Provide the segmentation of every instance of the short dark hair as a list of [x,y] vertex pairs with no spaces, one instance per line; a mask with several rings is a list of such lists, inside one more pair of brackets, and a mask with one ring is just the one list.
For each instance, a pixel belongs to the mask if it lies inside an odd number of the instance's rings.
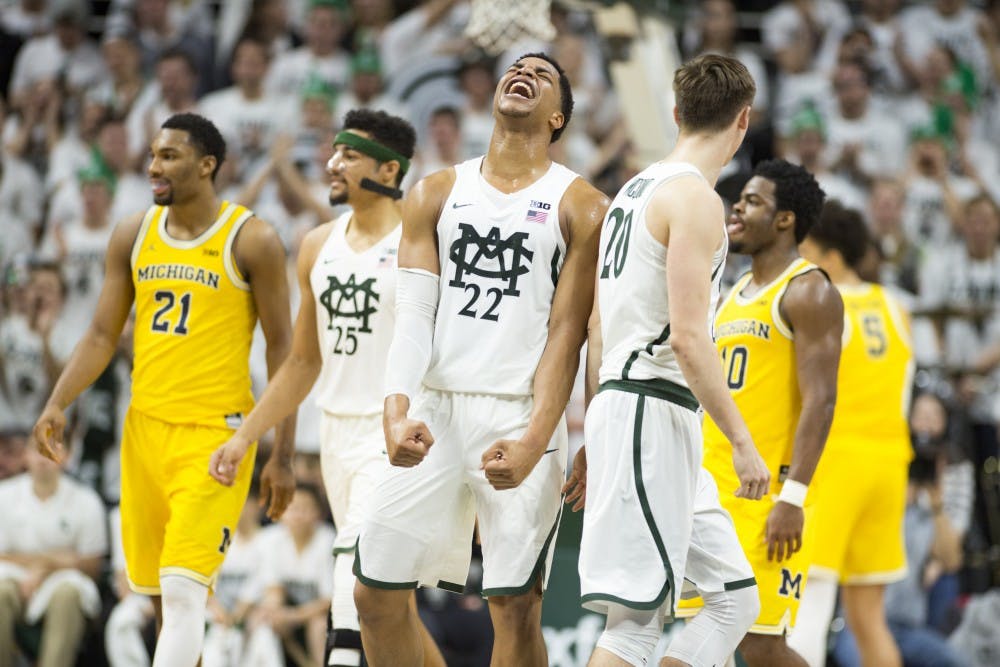
[[775,185],[776,213],[780,211],[791,211],[795,216],[794,234],[796,243],[801,243],[818,219],[823,206],[825,194],[812,174],[802,167],[781,159],[761,161],[756,165],[753,174],[772,181]]
[[312,482],[297,478],[295,492],[303,492],[312,497],[317,509],[322,516],[325,512],[325,508],[327,500],[325,495],[318,485]]
[[561,111],[564,117],[563,125],[552,133],[550,143],[555,143],[561,136],[563,132],[568,125],[572,116],[574,105],[572,89],[566,73],[560,64],[551,56],[543,52],[532,52],[521,56],[514,62],[520,62],[527,58],[538,58],[544,60],[550,64],[556,69],[559,79],[560,100],[561,104]]
[[838,200],[828,200],[824,204],[818,220],[810,229],[807,236],[825,250],[834,250],[840,253],[847,265],[853,268],[866,256],[870,242],[870,233],[860,212],[845,206]]
[[202,156],[210,155],[216,158],[216,165],[212,175],[213,181],[226,157],[226,143],[218,129],[208,118],[192,113],[182,113],[171,116],[161,125],[161,129],[174,129],[187,132],[190,142]]
[[[348,111],[343,120],[343,129],[348,130],[360,130],[368,133],[374,141],[387,147],[407,158],[412,158],[415,149],[416,135],[414,128],[409,122],[402,118],[388,114],[384,111],[360,108]],[[400,171],[397,176],[397,187],[401,182],[404,174]]]
[[734,58],[716,54],[704,54],[689,61],[676,70],[673,81],[678,120],[682,130],[696,133],[701,132],[723,130],[733,122],[744,108],[752,104],[756,91],[756,84],[744,64]]

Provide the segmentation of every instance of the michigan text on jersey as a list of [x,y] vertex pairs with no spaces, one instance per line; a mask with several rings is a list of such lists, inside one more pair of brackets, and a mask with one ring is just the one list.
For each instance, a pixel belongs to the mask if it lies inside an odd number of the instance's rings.
[[723,323],[716,327],[715,334],[716,338],[719,339],[729,336],[747,334],[766,340],[770,340],[770,335],[771,325],[767,323],[754,319],[742,319]]
[[150,280],[180,280],[198,283],[215,289],[219,288],[220,275],[204,268],[181,264],[156,264],[137,268],[138,282]]

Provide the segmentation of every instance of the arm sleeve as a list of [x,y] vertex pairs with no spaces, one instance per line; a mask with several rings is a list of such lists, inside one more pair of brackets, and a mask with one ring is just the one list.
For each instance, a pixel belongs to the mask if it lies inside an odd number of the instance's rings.
[[438,303],[439,276],[424,270],[405,268],[400,268],[397,275],[396,316],[393,339],[388,352],[385,385],[385,395],[402,394],[411,399],[415,396],[430,365],[436,312]]

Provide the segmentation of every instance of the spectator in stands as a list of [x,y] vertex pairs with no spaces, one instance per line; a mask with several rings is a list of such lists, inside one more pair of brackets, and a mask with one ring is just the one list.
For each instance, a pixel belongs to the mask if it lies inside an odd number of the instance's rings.
[[867,208],[867,217],[872,236],[883,259],[876,281],[888,286],[893,286],[908,293],[907,306],[918,291],[917,276],[922,258],[922,251],[904,231],[903,216],[905,192],[901,183],[896,180],[885,178],[877,178],[873,181]]
[[346,86],[349,76],[349,54],[342,48],[341,43],[349,25],[346,0],[310,0],[305,29],[305,45],[276,56],[267,78],[265,86],[268,92],[279,97],[286,97],[300,93],[309,78],[317,78],[338,92]]
[[904,163],[905,139],[897,121],[871,104],[871,73],[861,61],[842,61],[835,66],[832,80],[837,104],[829,113],[827,120],[827,136],[830,164],[833,170],[850,179],[857,185],[867,189],[875,176],[899,174]]
[[214,122],[226,139],[227,149],[239,156],[240,172],[236,176],[237,181],[243,181],[262,167],[267,158],[267,152],[279,133],[286,132],[294,120],[293,115],[294,109],[287,101],[267,93],[263,87],[270,63],[270,57],[266,44],[250,39],[241,39],[234,49],[231,70],[233,86],[211,93],[200,100],[199,105],[200,113]]
[[0,481],[25,472],[27,465],[27,448],[29,433],[22,428],[12,427],[0,428]]
[[901,38],[899,19],[900,0],[861,0],[861,14],[856,24],[866,30],[871,37],[873,48],[869,63],[879,81],[891,92],[903,92],[908,85],[896,55],[897,46]]
[[164,121],[171,116],[176,114],[195,111],[197,103],[196,94],[199,76],[195,60],[185,51],[178,49],[169,49],[161,53],[156,64],[156,86],[151,86],[146,94],[137,100],[127,118],[129,149],[134,165],[144,164],[152,139]]
[[0,265],[5,265],[17,255],[23,253],[30,254],[34,247],[35,239],[41,224],[44,193],[41,180],[31,166],[0,148]]
[[938,245],[955,240],[961,232],[964,204],[976,194],[978,189],[975,184],[952,170],[948,154],[948,139],[933,128],[929,127],[915,131],[911,137],[907,169],[903,174],[905,193],[904,228],[911,239],[921,245],[928,241]]
[[58,325],[64,302],[65,286],[58,266],[50,263],[33,263],[29,270],[26,298],[27,312],[7,315],[0,322],[0,367],[4,371],[0,381],[0,424],[28,428],[39,413],[46,397],[72,347],[68,342],[67,329]]
[[684,51],[689,58],[704,53],[715,53],[735,57],[747,67],[757,86],[757,90],[752,109],[751,124],[752,128],[764,121],[770,107],[770,91],[768,85],[768,75],[762,59],[749,44],[739,41],[736,7],[732,0],[708,0],[701,3],[699,9],[693,12],[684,31],[683,40]]
[[58,78],[63,80],[62,87],[70,99],[76,99],[78,95],[101,80],[105,75],[103,63],[96,45],[89,38],[86,31],[89,14],[89,3],[81,0],[69,0],[59,3],[53,14],[54,29],[52,33],[38,36],[27,41],[18,54],[14,67],[10,89],[10,97],[13,107],[20,109],[33,86],[41,82],[55,83]]
[[915,4],[906,8],[900,16],[901,34],[903,41],[900,61],[907,73],[915,79],[915,72],[933,45],[943,44],[953,51],[958,61],[968,64],[975,73],[976,80],[989,81],[993,76],[990,52],[995,46],[995,36],[988,28],[986,16],[964,0],[935,0],[931,3]]
[[41,255],[60,266],[67,289],[64,309],[60,317],[72,333],[73,345],[84,332],[93,315],[103,281],[105,253],[113,227],[110,212],[115,189],[115,177],[104,161],[96,160],[77,174],[78,184],[82,206],[74,219],[64,225],[54,227],[40,251]]
[[287,652],[298,665],[319,665],[322,659],[325,646],[327,618],[332,591],[334,529],[322,522],[324,500],[319,486],[299,480],[293,499],[278,524],[265,530],[259,537],[262,557],[259,568],[259,584],[264,595],[248,621],[251,635],[248,643],[246,661],[263,660],[257,664],[284,665],[282,653]]
[[[940,398],[929,392],[918,394],[914,401],[910,419],[915,456],[911,466],[904,529],[909,572],[904,580],[890,585],[886,592],[886,611],[892,633],[898,645],[905,665],[909,667],[958,667],[966,663],[948,644],[944,636],[931,626],[933,591],[943,578],[957,572],[962,562],[962,538],[971,516],[973,481],[972,465],[965,459],[956,460],[960,455],[950,441],[948,413]],[[834,654],[841,667],[854,667],[861,664],[856,645],[848,630],[839,634]]]
[[825,74],[829,73],[835,59],[837,46],[842,35],[849,28],[850,18],[843,1],[837,0],[784,0],[764,15],[762,26],[762,40],[765,47],[773,56],[783,70],[798,71],[804,63],[804,69],[814,70]]
[[470,55],[463,62],[458,72],[458,80],[461,91],[465,98],[465,104],[462,110],[462,152],[466,159],[486,154],[494,123],[492,114],[493,96],[495,89],[493,69],[495,65],[494,61],[477,52]]
[[141,70],[141,54],[139,44],[132,33],[106,31],[101,46],[101,54],[109,76],[94,94],[96,98],[102,101],[115,116],[124,117],[129,113],[145,88],[146,82]]
[[462,153],[461,130],[461,114],[455,107],[443,106],[433,110],[429,119],[425,142],[419,149],[403,182],[404,190],[424,177],[439,170],[448,168],[463,161],[466,156]]
[[820,114],[810,105],[801,110],[793,117],[789,128],[790,134],[785,140],[782,151],[790,161],[799,164],[813,174],[828,199],[838,199],[844,206],[858,210],[863,210],[866,196],[865,190],[841,174],[832,171],[829,166],[830,155],[826,139],[826,125]]
[[18,625],[28,626],[41,633],[36,645],[28,648],[37,655],[39,664],[48,667],[71,667],[74,663],[88,624],[100,612],[100,596],[95,582],[100,575],[108,548],[105,510],[98,495],[64,474],[60,465],[45,458],[32,447],[27,453],[28,472],[0,483],[0,505],[5,509],[0,515],[0,664],[12,665],[16,651],[15,630]]
[[335,119],[342,119],[349,110],[363,108],[381,110],[393,115],[405,118],[409,118],[409,112],[404,104],[398,101],[385,90],[385,84],[377,50],[373,49],[365,49],[355,53],[351,59],[351,77],[348,87],[337,96],[333,114]]

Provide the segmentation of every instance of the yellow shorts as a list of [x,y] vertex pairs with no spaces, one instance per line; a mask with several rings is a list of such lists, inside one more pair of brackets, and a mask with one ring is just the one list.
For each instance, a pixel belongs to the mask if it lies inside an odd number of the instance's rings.
[[[768,561],[765,531],[767,517],[774,504],[773,500],[750,501],[732,497],[722,497],[722,505],[731,515],[742,547],[751,566],[756,579],[761,606],[760,614],[748,633],[769,635],[783,635],[794,626],[800,599],[805,586],[811,553],[812,541],[808,538],[815,523],[811,506],[806,506],[802,549],[780,562]],[[700,597],[680,600],[677,617],[693,617],[703,605]]]
[[908,461],[898,457],[880,460],[869,455],[829,448],[829,443],[810,488],[810,499],[815,508],[815,546],[812,561],[813,572],[847,585],[886,584],[903,579],[906,573],[906,560],[903,530],[908,474]]
[[170,424],[130,409],[126,417],[121,448],[121,500],[122,540],[130,587],[139,594],[160,595],[160,575],[181,575],[212,587],[246,499],[253,471],[256,445],[251,448],[241,464],[235,484],[230,488],[222,485],[208,475],[209,459],[212,453],[233,434],[229,429],[204,426]]

